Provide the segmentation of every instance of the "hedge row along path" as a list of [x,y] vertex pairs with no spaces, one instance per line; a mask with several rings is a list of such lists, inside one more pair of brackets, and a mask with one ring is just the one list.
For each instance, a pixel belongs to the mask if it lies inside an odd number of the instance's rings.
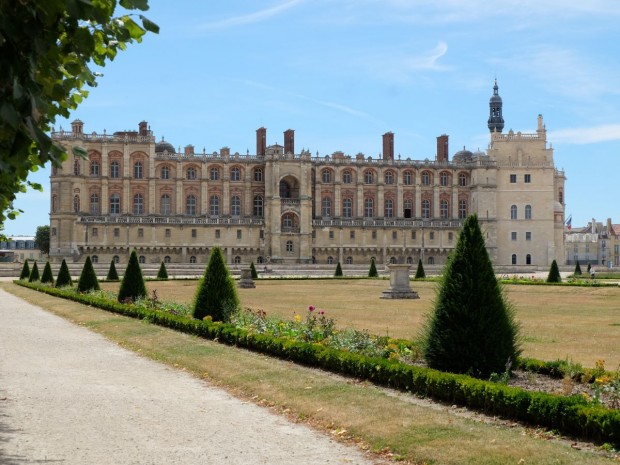
[[44,311],[0,289],[0,425],[0,463],[9,465],[27,463],[60,462],[68,464],[203,464],[207,463],[246,464],[347,464],[370,465],[374,462],[357,448],[341,444],[303,425],[292,423],[256,405],[243,402],[197,378],[141,357],[117,346],[99,335]]

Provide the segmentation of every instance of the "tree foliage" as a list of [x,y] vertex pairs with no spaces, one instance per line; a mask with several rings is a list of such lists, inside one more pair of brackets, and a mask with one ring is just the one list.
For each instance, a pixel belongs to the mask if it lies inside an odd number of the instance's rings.
[[559,283],[562,281],[558,266],[556,260],[553,260],[552,264],[551,264],[548,276],[546,282],[551,283]]
[[60,288],[66,286],[72,286],[72,279],[67,265],[65,260],[63,259],[56,281],[55,287]]
[[41,283],[45,284],[46,283],[52,284],[53,286],[54,280],[53,275],[50,263],[51,262],[47,261],[42,275],[41,278]]
[[108,281],[118,281],[119,277],[116,269],[114,260],[111,260],[111,261],[108,273],[106,279]]
[[43,254],[49,255],[50,247],[50,225],[45,225],[37,227],[35,237],[34,239],[35,245]]
[[19,279],[22,280],[29,279],[30,275],[30,268],[28,262],[28,260],[26,259],[22,268]]
[[337,265],[334,275],[336,277],[342,277],[343,275],[343,273],[340,262],[338,262]]
[[251,275],[252,279],[256,279],[258,278],[258,274],[253,261],[251,261],[250,267]]
[[375,262],[374,258],[371,258],[371,262],[368,274],[368,278],[369,277],[373,278],[378,277],[378,273]]
[[414,275],[414,279],[421,279],[426,277],[425,272],[422,261],[420,258],[419,260],[415,276]]
[[99,290],[100,288],[96,274],[91,261],[90,256],[87,256],[77,285],[77,292],[88,292],[92,290]]
[[[140,42],[146,31],[158,32],[159,27],[140,14],[130,14],[132,10],[148,10],[148,0],[99,0],[95,1],[73,0],[20,1],[0,0],[0,144],[2,159],[0,173],[0,224],[15,217],[18,212],[11,207],[17,193],[26,191],[27,185],[42,191],[41,185],[27,181],[28,174],[41,168],[50,161],[58,167],[66,155],[62,148],[52,142],[49,133],[58,116],[67,118],[88,94],[86,86],[95,87],[98,74],[91,69],[92,65],[103,66],[133,42]],[[127,9],[115,17],[117,5]]]
[[166,267],[164,262],[162,260],[157,276],[158,279],[166,280],[168,279],[168,275]]
[[201,320],[208,315],[215,321],[227,321],[231,313],[237,309],[239,305],[239,300],[236,288],[236,284],[231,276],[225,263],[221,249],[218,247],[213,247],[211,254],[205,273],[198,286],[194,301],[193,317]]
[[519,354],[518,341],[518,326],[514,320],[514,312],[511,306],[506,302],[490,261],[476,215],[471,215],[466,220],[453,253],[446,264],[434,308],[426,323],[424,339],[424,352],[427,363],[432,368],[457,373],[466,373],[487,379],[491,373],[503,373],[507,367],[507,363],[514,362]]
[[38,270],[37,262],[35,261],[31,270],[29,278],[29,282],[33,282],[41,280],[40,279],[40,274]]
[[139,263],[136,251],[134,249],[130,255],[129,261],[124,274],[120,287],[118,295],[118,302],[134,301],[139,298],[145,297],[147,293],[145,283]]
[[575,267],[574,274],[576,276],[580,276],[582,275],[582,271],[578,260]]

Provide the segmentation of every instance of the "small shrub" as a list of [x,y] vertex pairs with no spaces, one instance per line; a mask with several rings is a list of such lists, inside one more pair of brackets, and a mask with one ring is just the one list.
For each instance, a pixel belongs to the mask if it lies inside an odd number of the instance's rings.
[[550,269],[546,282],[551,283],[559,283],[562,281],[556,260],[553,260]]
[[40,276],[37,265],[37,262],[35,261],[30,274],[29,281],[30,282],[40,281]]
[[166,280],[168,279],[168,275],[166,267],[164,262],[162,261],[157,275],[157,279]]
[[256,279],[258,278],[258,274],[253,261],[252,260],[250,265],[251,275],[252,279]]
[[421,279],[426,277],[422,261],[423,260],[419,259],[418,265],[414,279]]
[[145,297],[147,293],[146,288],[136,252],[135,250],[131,252],[130,258],[121,283],[118,296],[118,301],[121,302],[134,301],[141,297]]
[[93,267],[92,262],[89,255],[86,259],[77,285],[77,291],[83,293],[88,292],[92,290],[98,290],[100,289],[97,277]]
[[368,275],[368,277],[373,278],[378,277],[378,272],[376,267],[374,258],[372,258]]
[[30,275],[30,268],[28,264],[28,260],[25,260],[20,275],[19,279],[22,280],[29,279]]
[[45,283],[44,284],[48,283],[53,285],[54,284],[54,280],[53,275],[49,261],[47,261],[41,278],[41,283]]
[[72,279],[67,265],[65,260],[63,259],[56,281],[55,287],[60,288],[66,286],[72,286]]
[[227,321],[233,312],[239,307],[239,299],[237,294],[236,285],[227,268],[220,247],[214,247],[211,254],[205,273],[198,286],[194,301],[193,314],[194,318],[201,320],[208,316],[214,321]]
[[337,265],[334,276],[337,277],[342,277],[343,275],[343,273],[340,262],[338,262]]
[[578,276],[582,275],[582,271],[580,267],[579,261],[577,261],[576,264],[574,272],[575,277],[576,276]]
[[119,277],[116,269],[114,260],[111,260],[110,266],[106,279],[108,281],[118,281]]

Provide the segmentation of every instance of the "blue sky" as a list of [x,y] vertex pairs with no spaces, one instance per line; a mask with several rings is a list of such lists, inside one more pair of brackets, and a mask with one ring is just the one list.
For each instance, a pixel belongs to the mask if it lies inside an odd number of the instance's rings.
[[[620,2],[613,0],[570,2],[559,0],[507,0],[502,2],[443,0],[231,0],[224,2],[152,1],[146,16],[161,27],[160,35],[149,34],[141,44],[133,44],[104,69],[98,85],[71,118],[84,120],[86,133],[137,129],[139,121],[147,120],[158,141],[163,137],[177,148],[190,144],[209,153],[228,145],[232,152],[255,153],[255,129],[266,126],[268,144],[283,143],[283,130],[294,128],[296,152],[304,148],[324,156],[338,150],[353,155],[359,152],[376,158],[381,151],[381,135],[389,130],[395,133],[395,152],[407,159],[435,158],[437,135],[450,135],[450,156],[463,147],[485,150],[488,144],[488,102],[496,76],[504,105],[505,131],[534,132],[538,113],[543,115],[557,168],[566,170],[566,216],[572,215],[573,226],[584,225],[593,218],[620,223],[617,171],[620,167]],[[49,167],[30,178],[44,184],[45,192],[20,194],[15,206],[26,211],[16,220],[5,223],[6,235],[30,235],[49,220]],[[70,121],[58,121],[57,128],[70,129]]]

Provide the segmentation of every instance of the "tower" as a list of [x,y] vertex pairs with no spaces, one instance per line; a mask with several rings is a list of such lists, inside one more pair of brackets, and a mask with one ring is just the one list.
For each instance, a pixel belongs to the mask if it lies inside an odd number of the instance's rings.
[[490,115],[488,121],[488,127],[491,133],[496,132],[501,133],[504,127],[504,120],[502,114],[502,100],[498,93],[498,89],[497,80],[495,80],[493,90],[493,94],[489,101],[490,111]]

